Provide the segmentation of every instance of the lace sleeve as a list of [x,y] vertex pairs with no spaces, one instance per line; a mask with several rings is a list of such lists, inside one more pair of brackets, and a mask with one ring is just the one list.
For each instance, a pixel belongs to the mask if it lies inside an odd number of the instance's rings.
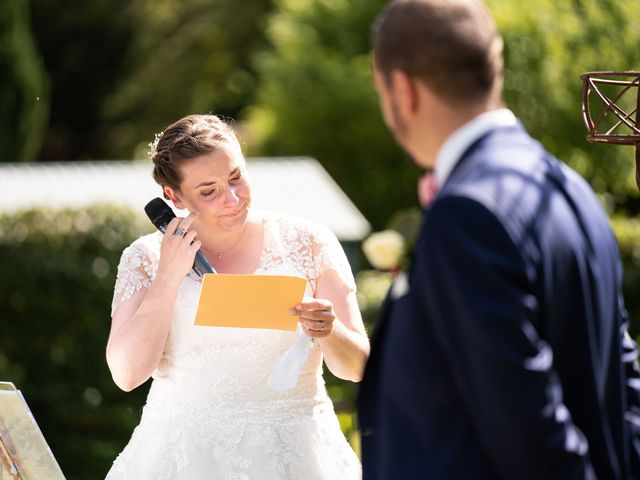
[[111,309],[112,317],[116,308],[125,301],[130,299],[139,291],[143,288],[148,288],[155,277],[158,265],[151,261],[148,251],[140,245],[133,244],[125,249],[122,254],[118,268]]
[[320,227],[314,232],[313,243],[313,255],[316,280],[326,271],[335,271],[340,279],[350,290],[355,292],[356,286],[352,270],[346,255],[341,245],[333,232],[326,227]]

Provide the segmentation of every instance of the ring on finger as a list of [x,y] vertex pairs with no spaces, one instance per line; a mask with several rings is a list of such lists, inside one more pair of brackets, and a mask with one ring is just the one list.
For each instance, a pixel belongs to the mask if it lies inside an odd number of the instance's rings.
[[326,325],[326,321],[322,320],[320,322],[321,325],[319,330],[322,331],[325,329]]
[[180,227],[179,227],[175,230],[174,235],[178,236],[182,236],[181,237],[185,235],[186,231],[184,228]]

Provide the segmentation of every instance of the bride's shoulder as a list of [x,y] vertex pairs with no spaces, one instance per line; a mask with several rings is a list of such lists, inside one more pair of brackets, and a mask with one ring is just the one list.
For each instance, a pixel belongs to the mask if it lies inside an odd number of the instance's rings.
[[134,254],[139,255],[143,255],[151,259],[155,258],[159,255],[160,247],[163,236],[161,232],[157,231],[152,233],[141,235],[123,250],[123,255],[130,255]]

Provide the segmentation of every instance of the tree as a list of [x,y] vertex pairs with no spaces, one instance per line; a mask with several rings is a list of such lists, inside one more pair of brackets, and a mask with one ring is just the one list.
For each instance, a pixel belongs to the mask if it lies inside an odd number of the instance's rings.
[[[385,1],[348,0],[280,0],[269,24],[268,34],[273,47],[271,52],[257,59],[260,76],[257,105],[246,113],[254,150],[274,154],[309,154],[318,158],[375,226],[380,229],[397,209],[416,205],[415,184],[417,170],[409,167],[383,127],[371,82],[369,27]],[[552,152],[582,173],[615,209],[632,209],[637,195],[633,180],[632,149],[587,144],[580,112],[581,88],[580,73],[588,70],[631,69],[639,63],[640,23],[640,3],[605,0],[577,0],[569,2],[489,0],[488,4],[505,39],[505,97],[508,104],[523,121],[528,130]]]
[[48,104],[48,86],[47,79],[35,46],[30,28],[28,4],[27,0],[4,0],[0,6],[0,82],[0,161],[18,161],[33,160],[39,148],[47,118]]
[[146,146],[155,134],[168,124],[187,114],[211,112],[235,118],[251,101],[255,85],[255,72],[250,60],[255,51],[265,46],[262,21],[265,15],[271,8],[271,0],[192,0],[181,2],[170,0],[140,0],[131,4],[131,14],[137,27],[135,37],[127,55],[127,74],[108,98],[104,115],[112,126],[108,136],[111,152],[129,159],[138,145],[137,157],[146,154]]
[[93,0],[86,2],[75,2],[73,7],[62,7],[58,0],[31,0],[33,32],[46,69],[51,79],[51,114],[43,146],[37,158],[45,160],[72,160],[84,158],[101,158],[109,149],[103,140],[105,126],[102,118],[105,96],[113,90],[123,70],[122,58],[129,42],[133,27],[126,7],[128,0]]
[[532,135],[541,140],[545,147],[585,176],[597,192],[609,199],[610,207],[635,214],[640,213],[636,205],[638,196],[634,178],[633,148],[589,144],[585,139],[587,133],[581,118],[582,83],[579,77],[581,73],[588,71],[637,69],[640,62],[640,30],[636,27],[640,22],[640,3],[605,0],[576,0],[568,2],[556,2],[548,0],[515,4],[507,0],[490,0],[489,4],[504,36],[506,49],[505,96],[510,106],[522,120]]
[[212,111],[233,117],[251,101],[256,77],[250,61],[253,52],[265,44],[261,19],[271,7],[271,0],[187,0],[180,2],[168,0],[90,0],[61,10],[59,0],[31,0],[33,30],[52,83],[51,116],[43,147],[39,155],[40,160],[61,160],[117,158],[132,158],[138,145],[146,145],[162,127],[188,113],[204,113]]
[[376,96],[371,83],[371,64],[369,54],[369,29],[372,20],[385,2],[365,0],[307,1],[281,0],[269,24],[268,34],[273,50],[257,58],[260,80],[257,106],[247,111],[250,146],[249,151],[278,155],[311,155],[317,158],[376,227],[381,227],[398,208],[415,204],[415,181],[418,172],[394,144],[382,121]]

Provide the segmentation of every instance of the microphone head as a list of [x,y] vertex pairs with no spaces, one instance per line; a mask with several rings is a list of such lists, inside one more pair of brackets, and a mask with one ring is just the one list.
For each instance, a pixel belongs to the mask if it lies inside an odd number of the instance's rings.
[[157,228],[164,233],[167,225],[176,216],[170,206],[165,201],[158,197],[148,202],[144,208],[145,212],[153,224]]

